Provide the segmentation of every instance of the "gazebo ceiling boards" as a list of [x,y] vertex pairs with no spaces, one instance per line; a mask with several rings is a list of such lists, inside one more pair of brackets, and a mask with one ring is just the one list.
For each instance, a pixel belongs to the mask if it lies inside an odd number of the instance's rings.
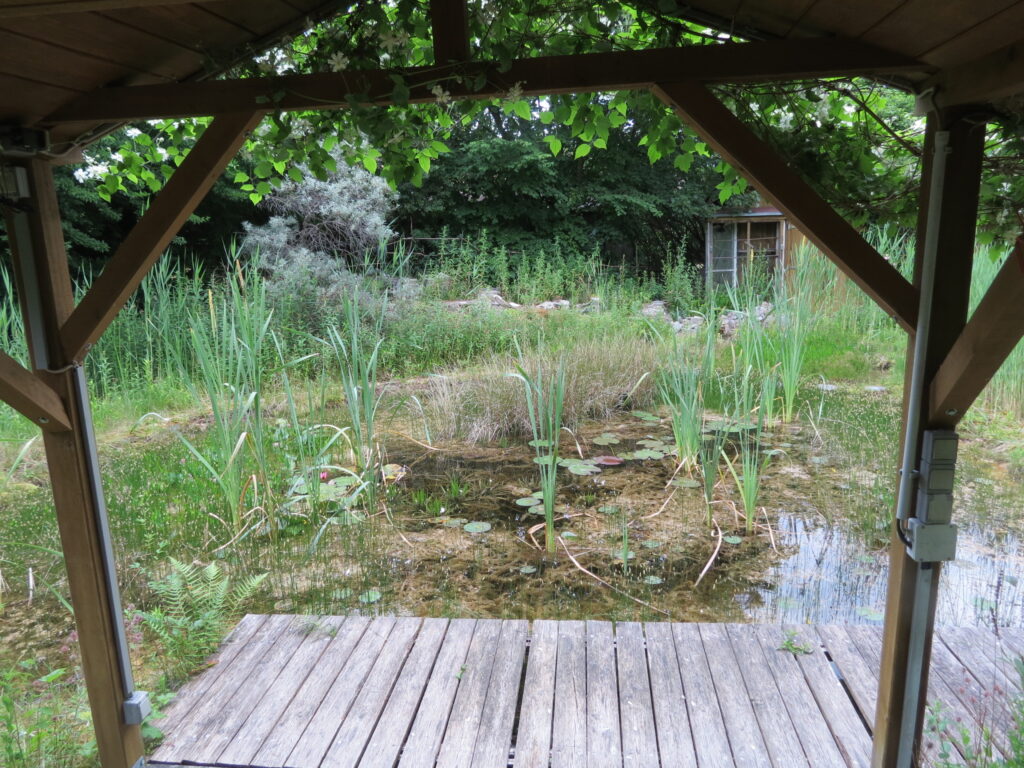
[[[111,555],[81,361],[266,111],[345,108],[352,93],[375,105],[389,106],[393,72],[380,70],[224,79],[230,67],[346,4],[319,0],[0,0],[0,128],[49,130],[51,152],[16,147],[0,160],[24,173],[29,196],[4,212],[32,354],[32,371],[0,352],[0,397],[42,427],[97,739],[104,768],[132,768],[142,756],[139,729],[122,705],[133,695]],[[921,429],[907,431],[918,442],[926,428],[954,426],[1024,333],[1024,271],[1015,259],[1005,267],[969,321],[967,299],[985,122],[1013,109],[1024,88],[1024,0],[696,0],[676,3],[671,14],[726,31],[748,42],[518,59],[507,69],[472,59],[465,0],[421,0],[434,22],[435,67],[404,71],[413,102],[434,100],[429,88],[449,73],[445,88],[456,98],[498,97],[518,83],[526,95],[650,88],[802,227],[811,239],[911,334],[924,339],[919,250],[914,284],[904,279],[832,207],[711,93],[707,84],[806,79],[839,75],[880,77],[918,92],[929,119],[922,177],[920,242],[936,243],[938,276],[932,296],[941,303],[925,351]],[[147,119],[212,115],[216,117],[77,306],[73,302],[50,163],[74,158],[74,150],[120,124]],[[873,766],[904,766],[896,759],[907,734],[920,733],[928,662],[935,592],[917,590],[923,565],[910,559],[894,534]],[[912,660],[912,635],[925,631],[923,667]],[[469,91],[453,77],[483,73],[483,89]],[[666,2],[637,0],[638,4],[666,13]]]
[[264,49],[287,34],[300,32],[310,18],[320,18],[341,4],[336,0],[192,0],[78,0],[54,1],[0,0],[0,123],[13,122],[30,126],[69,101],[107,86],[152,84],[198,80],[226,70],[246,55]]

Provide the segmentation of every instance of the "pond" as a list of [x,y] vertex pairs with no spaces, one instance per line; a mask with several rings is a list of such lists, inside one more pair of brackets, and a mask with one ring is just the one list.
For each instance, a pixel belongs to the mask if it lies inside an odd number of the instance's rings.
[[[818,393],[805,419],[765,432],[763,447],[771,452],[763,477],[756,527],[748,533],[732,475],[722,462],[709,515],[698,470],[678,471],[668,449],[670,427],[660,415],[621,411],[608,420],[587,423],[563,439],[561,455],[579,460],[604,456],[624,460],[564,466],[558,474],[556,555],[544,552],[543,517],[530,499],[540,488],[533,450],[519,441],[425,445],[399,436],[389,440],[383,512],[369,518],[341,513],[316,526],[304,520],[218,548],[211,544],[209,483],[173,437],[151,434],[101,448],[125,605],[152,605],[148,582],[166,572],[168,558],[208,562],[211,553],[232,574],[268,572],[267,587],[251,609],[258,611],[621,620],[752,621],[771,623],[876,623],[882,620],[886,583],[888,523],[893,502],[898,404],[892,395],[854,391]],[[961,526],[957,560],[943,569],[938,622],[957,625],[1024,625],[1024,598],[1017,578],[1024,570],[1020,514],[1024,489],[991,444],[968,436],[963,442],[955,520]],[[39,482],[11,487],[0,500],[0,570],[7,582],[0,609],[0,655],[4,661],[45,656],[60,664],[71,651],[72,619],[59,597],[65,588],[47,489]]]

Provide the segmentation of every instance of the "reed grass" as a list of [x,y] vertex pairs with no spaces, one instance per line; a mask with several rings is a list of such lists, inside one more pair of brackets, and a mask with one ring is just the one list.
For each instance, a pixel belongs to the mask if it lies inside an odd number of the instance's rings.
[[522,385],[533,438],[530,444],[535,450],[534,460],[538,467],[545,521],[545,548],[550,555],[555,553],[554,509],[557,491],[557,477],[562,417],[565,394],[565,362],[561,359],[553,369],[546,371],[539,366],[531,373],[527,371],[525,362],[520,354],[517,372],[508,375],[520,381]]

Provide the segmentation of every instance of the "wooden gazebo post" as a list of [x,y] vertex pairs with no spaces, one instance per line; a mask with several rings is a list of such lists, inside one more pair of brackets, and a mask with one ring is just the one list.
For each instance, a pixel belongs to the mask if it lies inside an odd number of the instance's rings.
[[[985,120],[977,121],[965,110],[937,112],[929,112],[922,172],[914,279],[915,286],[921,288],[925,250],[932,242],[936,267],[930,322],[924,354],[922,388],[919,399],[915,399],[912,375],[915,353],[915,332],[908,335],[903,407],[903,438],[916,441],[918,458],[925,430],[952,428],[963,414],[958,408],[942,415],[934,413],[932,387],[937,372],[967,324],[981,168],[985,137]],[[890,564],[882,655],[873,744],[873,765],[879,768],[893,766],[908,767],[920,741],[924,719],[932,639],[941,564],[914,561],[894,525],[890,543]],[[906,433],[913,402],[919,407],[913,434]],[[915,494],[910,497],[908,512],[912,518],[917,513]],[[936,154],[938,133],[943,133],[943,155]]]
[[14,258],[14,271],[28,339],[32,371],[26,370],[4,353],[0,353],[0,396],[43,429],[45,448],[78,636],[83,670],[103,768],[134,768],[144,761],[140,726],[149,704],[134,688],[121,607],[82,359],[108,326],[265,113],[251,110],[220,116],[213,121],[120,246],[80,303],[75,305],[50,162],[37,156],[12,162],[27,186],[5,210],[5,223]]
[[58,524],[78,634],[82,667],[86,682],[101,763],[107,768],[132,768],[143,761],[143,746],[140,727],[142,710],[130,713],[124,706],[135,694],[111,549],[84,374],[80,364],[65,354],[59,333],[75,307],[51,166],[45,160],[31,159],[21,164],[28,182],[28,197],[20,200],[21,211],[8,210],[5,217],[35,380],[58,397],[67,413],[68,428],[51,429],[49,417],[40,417]]

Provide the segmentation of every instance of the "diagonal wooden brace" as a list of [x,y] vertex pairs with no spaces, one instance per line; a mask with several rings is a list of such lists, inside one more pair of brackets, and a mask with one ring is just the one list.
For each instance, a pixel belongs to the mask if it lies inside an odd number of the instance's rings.
[[0,398],[45,431],[66,431],[71,429],[71,421],[61,399],[51,387],[7,354],[0,350]]
[[80,361],[91,345],[100,337],[223,171],[241,146],[247,135],[262,120],[263,112],[221,114],[210,124],[194,147],[111,258],[88,292],[61,328],[61,340],[66,359]]
[[932,382],[930,394],[930,423],[952,428],[963,416],[1024,336],[1024,313],[1020,310],[1024,303],[1024,235],[1004,264],[961,333],[942,362]]
[[882,256],[767,144],[758,137],[701,83],[692,81],[655,84],[653,92],[695,130],[729,163],[752,182],[784,212],[818,248],[907,331],[912,332],[916,324],[918,297],[916,289]]

